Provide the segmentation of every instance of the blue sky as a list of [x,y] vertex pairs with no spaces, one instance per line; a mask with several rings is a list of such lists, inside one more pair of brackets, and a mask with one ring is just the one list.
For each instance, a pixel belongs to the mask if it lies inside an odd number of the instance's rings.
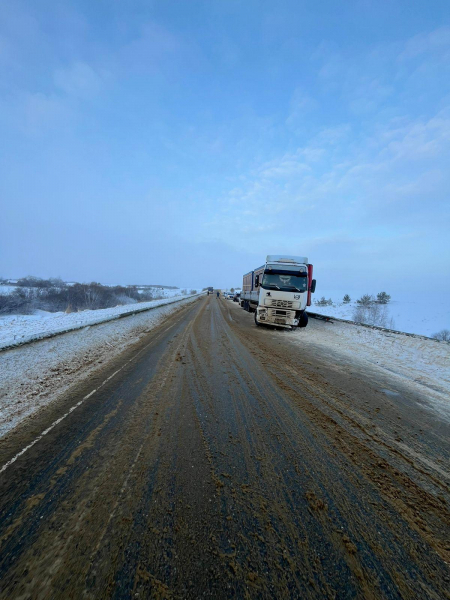
[[225,1],[20,1],[0,0],[0,245],[0,274],[7,277],[31,274],[87,281],[232,286],[240,283],[242,273],[262,263],[267,253],[307,255],[315,266],[319,289],[418,291],[418,281],[431,281],[434,292],[449,291],[450,89],[450,6],[448,1],[378,0],[305,2]]

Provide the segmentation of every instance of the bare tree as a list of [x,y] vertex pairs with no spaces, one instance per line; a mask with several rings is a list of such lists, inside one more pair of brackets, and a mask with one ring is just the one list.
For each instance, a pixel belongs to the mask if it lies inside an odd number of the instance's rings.
[[442,341],[450,341],[450,330],[446,329],[444,329],[432,335],[433,338]]
[[374,303],[367,306],[360,304],[354,308],[353,315],[353,320],[356,322],[381,327],[393,329],[395,325],[393,318],[389,316],[388,307],[385,305]]

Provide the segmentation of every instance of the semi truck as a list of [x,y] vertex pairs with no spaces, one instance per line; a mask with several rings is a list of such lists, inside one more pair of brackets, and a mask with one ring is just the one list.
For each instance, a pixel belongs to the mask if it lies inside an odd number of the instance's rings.
[[313,265],[308,263],[308,257],[277,255],[268,255],[264,265],[253,270],[243,276],[243,285],[240,300],[240,306],[249,312],[253,312],[256,325],[265,324],[290,329],[307,326],[308,320],[306,308],[311,305],[311,294],[315,292],[316,281],[313,277]]

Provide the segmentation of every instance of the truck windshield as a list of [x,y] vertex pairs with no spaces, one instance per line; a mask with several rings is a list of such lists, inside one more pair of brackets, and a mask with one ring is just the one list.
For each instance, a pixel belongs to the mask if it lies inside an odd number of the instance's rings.
[[307,290],[307,277],[303,276],[303,277],[291,274],[269,274],[265,273],[263,276],[262,287],[268,289],[279,289],[285,291],[297,291],[302,292]]

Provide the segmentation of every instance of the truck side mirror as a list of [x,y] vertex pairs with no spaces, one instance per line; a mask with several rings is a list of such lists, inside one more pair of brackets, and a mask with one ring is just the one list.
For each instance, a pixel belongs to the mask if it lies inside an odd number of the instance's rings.
[[258,287],[259,285],[259,275],[256,275],[255,278],[255,287]]
[[311,283],[311,287],[310,289],[311,293],[314,293],[316,288],[316,281],[314,278]]

